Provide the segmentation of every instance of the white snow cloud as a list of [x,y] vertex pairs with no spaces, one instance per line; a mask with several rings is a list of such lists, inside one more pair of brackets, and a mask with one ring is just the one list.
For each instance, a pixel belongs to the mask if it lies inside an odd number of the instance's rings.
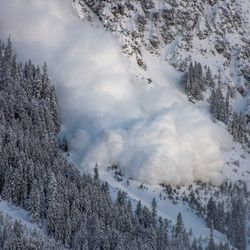
[[93,168],[96,162],[101,166],[106,167],[111,164],[119,164],[128,175],[149,183],[187,184],[195,180],[211,181],[217,184],[221,177],[220,172],[223,165],[222,153],[230,144],[230,137],[224,129],[213,123],[206,112],[194,107],[186,101],[185,96],[178,90],[176,83],[180,75],[164,62],[148,57],[149,72],[154,80],[154,85],[149,86],[135,77],[132,65],[128,58],[122,55],[120,46],[111,35],[100,28],[92,27],[79,21],[71,6],[70,1],[62,0],[0,0],[0,36],[5,39],[10,35],[17,50],[19,57],[26,60],[31,58],[34,63],[41,65],[43,61],[47,61],[53,83],[57,89],[64,127],[70,142],[72,153],[81,170],[89,170]]

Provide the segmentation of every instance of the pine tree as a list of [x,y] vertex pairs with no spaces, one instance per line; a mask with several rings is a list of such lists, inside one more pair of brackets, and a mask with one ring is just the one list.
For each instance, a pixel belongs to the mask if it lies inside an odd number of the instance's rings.
[[225,104],[225,110],[224,108],[225,116],[224,114],[225,119],[224,121],[227,125],[229,122],[230,118],[232,114],[232,107],[230,101],[230,94],[228,90],[227,92]]
[[230,233],[232,241],[233,241],[233,245],[239,249],[240,250],[245,250],[246,248],[246,215],[245,206],[243,202],[243,198],[240,194],[239,198],[233,198],[232,203],[232,210],[231,215],[230,215],[232,219],[230,227],[231,233]]
[[55,224],[56,226],[57,220],[58,210],[58,205],[57,194],[58,196],[57,189],[57,181],[53,172],[50,172],[50,179],[48,187],[48,196],[47,200],[48,200],[47,219],[47,223],[48,233],[53,235],[55,233],[56,229]]
[[32,220],[34,222],[39,224],[41,220],[42,213],[41,212],[41,200],[40,193],[41,195],[41,190],[39,190],[39,186],[36,180],[35,180],[32,185],[29,200],[29,209]]
[[209,242],[208,243],[208,250],[216,250],[216,246],[214,242],[213,235],[213,230],[211,229]]
[[100,184],[99,176],[99,172],[97,163],[96,162],[94,169],[94,181],[97,186],[101,185]]
[[245,116],[241,114],[238,115],[236,112],[233,112],[232,118],[229,123],[228,126],[229,131],[233,136],[233,138],[241,143],[245,143],[246,141],[245,123]]
[[173,229],[173,237],[174,239],[178,239],[180,240],[184,239],[185,230],[183,221],[181,213],[179,212],[177,217],[177,221]]
[[203,78],[202,67],[200,63],[195,62],[195,65],[191,64],[193,63],[191,62],[188,70],[184,75],[182,80],[183,82],[185,91],[189,97],[194,99],[196,100],[200,100],[203,98],[202,93],[202,92],[205,88],[204,82]]
[[117,204],[121,206],[125,205],[127,200],[127,196],[126,192],[119,190],[117,194],[116,204]]
[[159,227],[157,231],[157,249],[168,249],[169,245],[168,234],[168,225],[166,219],[163,223],[161,216],[159,219]]
[[210,101],[210,111],[213,117],[218,120],[224,122],[226,122],[227,119],[225,113],[225,101],[224,96],[223,96],[221,87],[218,87],[215,92],[214,89],[211,94]]
[[153,225],[156,226],[157,214],[157,203],[155,198],[153,198],[151,206],[152,215],[153,219]]
[[204,79],[204,84],[209,87],[214,88],[215,84],[212,76],[212,74],[210,69],[209,66],[206,72],[205,81]]
[[137,204],[137,205],[136,209],[135,214],[137,217],[140,223],[141,223],[142,215],[142,205],[140,200]]
[[61,148],[63,152],[68,152],[68,144],[65,134],[62,139],[62,141],[60,145],[60,149]]
[[188,243],[187,235],[186,235],[183,221],[181,213],[178,213],[177,220],[177,221],[174,227],[173,228],[172,242],[171,243],[173,249],[180,250],[188,249],[189,241]]
[[212,197],[213,196],[211,196],[208,202],[207,207],[207,213],[206,211],[207,216],[206,220],[209,227],[214,227],[214,223],[216,220],[216,214],[217,208],[215,203]]

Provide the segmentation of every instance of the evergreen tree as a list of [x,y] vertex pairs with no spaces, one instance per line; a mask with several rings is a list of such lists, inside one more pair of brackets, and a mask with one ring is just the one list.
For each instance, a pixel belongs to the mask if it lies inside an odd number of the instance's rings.
[[214,227],[214,223],[216,220],[216,212],[217,208],[215,203],[212,197],[213,196],[211,196],[208,202],[207,207],[207,218],[206,218],[208,226],[213,228]]
[[189,97],[195,99],[195,100],[199,100],[203,99],[202,92],[205,88],[203,77],[202,68],[201,64],[195,62],[195,65],[191,64],[193,63],[191,62],[187,72],[184,74],[183,78],[183,82],[185,91]]
[[231,238],[233,242],[233,245],[239,249],[240,250],[245,250],[246,248],[246,214],[245,207],[243,202],[242,197],[238,197],[240,198],[234,199],[232,201],[232,208],[231,217],[232,219],[230,227],[231,231]]
[[40,188],[39,187],[37,181],[34,181],[34,182],[32,185],[29,200],[29,209],[32,220],[34,222],[39,224],[41,220],[42,215],[41,208],[42,204],[41,203],[41,199],[40,195],[42,191],[38,189]]
[[58,196],[57,189],[57,181],[53,172],[50,172],[50,179],[48,187],[48,196],[47,200],[48,200],[47,219],[48,220],[47,223],[48,233],[53,235],[55,233],[56,229],[57,218],[58,212],[58,205],[57,194]]
[[61,148],[63,152],[68,152],[68,144],[65,134],[62,139],[62,141],[60,145],[60,149]]
[[157,203],[155,198],[153,198],[151,206],[153,221],[153,225],[156,226],[157,212]]
[[228,124],[231,116],[232,114],[232,107],[230,101],[230,94],[228,90],[227,92],[225,104],[225,107],[224,114],[225,112],[224,117],[225,118],[224,121],[227,125]]
[[216,250],[216,246],[214,242],[213,235],[213,230],[211,229],[209,242],[208,243],[208,250]]
[[137,217],[139,221],[140,222],[141,222],[142,216],[142,205],[140,200],[137,204],[135,214]]
[[173,229],[173,239],[183,240],[184,238],[185,230],[183,221],[181,213],[179,212],[178,214],[176,223]]
[[239,115],[235,112],[233,112],[232,118],[230,122],[229,123],[228,127],[229,131],[233,136],[233,138],[237,141],[242,142],[240,143],[245,143],[246,139],[245,134],[246,134],[245,129],[245,116],[241,114]]
[[214,88],[215,85],[214,80],[212,76],[212,74],[210,69],[209,66],[206,72],[205,80],[204,81],[205,85],[209,87]]
[[213,89],[210,99],[210,111],[214,118],[220,121],[225,122],[226,122],[227,119],[225,113],[225,101],[224,96],[223,96],[221,87],[218,87],[215,92]]
[[99,176],[99,172],[97,163],[96,162],[94,169],[94,180],[95,184],[99,186],[100,184]]

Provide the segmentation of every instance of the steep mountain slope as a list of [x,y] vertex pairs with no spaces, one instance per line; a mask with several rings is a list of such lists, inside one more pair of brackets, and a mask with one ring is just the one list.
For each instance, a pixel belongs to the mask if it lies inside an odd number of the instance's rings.
[[164,47],[168,45],[169,50],[165,56],[167,60],[177,67],[181,70],[185,70],[190,61],[199,61],[205,66],[213,67],[218,71],[219,68],[223,74],[223,82],[234,84],[245,84],[249,79],[249,50],[248,52],[250,27],[249,26],[249,4],[246,0],[236,1],[185,1],[181,0],[177,1],[154,1],[150,0],[140,1],[85,1],[79,0],[74,2],[74,6],[78,9],[78,13],[83,20],[86,19],[98,24],[94,18],[94,13],[99,19],[104,27],[114,33],[118,38],[123,47],[123,51],[129,55],[133,55],[141,60],[142,52],[144,48],[155,54],[159,54]]
[[41,250],[45,249],[50,250],[56,249],[61,250],[65,249],[62,244],[58,243],[52,238],[47,236],[43,230],[36,224],[32,223],[28,214],[28,212],[5,201],[0,200],[0,245],[1,249],[37,249]]
[[[60,147],[70,155],[70,159],[84,172],[90,164],[90,171],[95,170],[95,179],[83,176],[65,159],[65,155],[59,150],[56,138],[60,125],[53,88],[50,84],[46,66],[42,71],[30,62],[23,66],[16,63],[10,44],[1,46],[1,124],[2,128],[0,148],[4,148],[4,156],[1,160],[0,187],[3,198],[29,210],[32,219],[45,227],[48,234],[63,242],[67,247],[93,249],[198,249],[197,243],[190,244],[189,239],[199,238],[198,243],[204,247],[208,244],[224,242],[219,249],[229,249],[229,244],[240,249],[246,249],[247,241],[246,228],[249,203],[249,155],[247,146],[247,128],[238,125],[242,120],[230,113],[230,123],[226,123],[217,113],[211,116],[223,122],[213,123],[207,114],[212,105],[211,97],[215,91],[225,97],[230,90],[229,101],[235,111],[247,113],[249,93],[249,70],[248,44],[249,28],[248,1],[216,1],[113,1],[86,1],[73,2],[79,17],[94,26],[99,26],[105,41],[102,48],[102,41],[93,41],[95,30],[87,26],[92,42],[99,46],[89,47],[89,37],[77,22],[72,22],[57,4],[51,9],[50,2],[35,4],[38,18],[33,21],[46,20],[44,27],[33,35],[37,28],[32,28],[29,17],[26,28],[31,33],[20,32],[10,28],[7,32],[12,34],[22,57],[31,57],[38,61],[49,58],[52,69],[50,73],[57,85],[63,116],[73,117],[66,125],[76,122],[78,131],[68,127],[64,131],[69,140],[63,137]],[[188,99],[182,81],[191,80],[202,80],[202,97],[197,99],[196,92]],[[112,32],[122,46],[122,50],[130,59],[121,65],[117,54],[116,43],[106,37],[103,27]],[[218,169],[217,153],[226,143],[230,150],[223,155],[225,163],[223,169]],[[207,72],[210,67],[215,86],[203,84],[204,78],[196,75]],[[223,132],[227,125],[236,140],[231,147],[230,140],[213,144],[227,136]],[[218,187],[194,180],[221,182],[220,170],[227,181]],[[111,202],[107,185],[99,181],[98,173],[101,179],[110,183],[111,194],[115,203]],[[168,221],[155,223],[155,211]],[[194,159],[199,159],[201,168],[191,168]],[[84,157],[86,147],[97,152]],[[168,186],[169,183],[180,184],[189,182],[189,186]],[[86,53],[86,48],[98,48],[97,52]],[[126,190],[133,203],[128,202],[126,194],[118,190]],[[215,156],[216,165],[206,163]],[[188,238],[182,223],[191,231]],[[125,67],[126,63],[133,66],[132,73]],[[166,152],[174,153],[172,158],[164,157]],[[184,154],[191,146],[195,145],[189,155]],[[118,74],[102,74],[107,69]],[[53,15],[47,16],[45,4]],[[184,221],[176,219],[180,211]],[[93,64],[98,70],[94,71],[87,64]],[[57,18],[55,23],[51,22],[51,16]],[[98,168],[94,168],[95,162],[101,163]],[[172,132],[174,137],[168,137],[168,131]],[[101,49],[108,49],[107,53],[101,53]],[[129,172],[124,163],[129,163]],[[27,5],[24,14],[29,13]],[[56,23],[57,29],[50,29]],[[95,72],[94,78],[87,78]],[[175,166],[175,160],[182,163]],[[196,144],[200,139],[204,144]],[[184,79],[180,76],[185,70]],[[148,207],[142,207],[140,201]],[[107,40],[112,45],[107,47]],[[106,154],[111,157],[106,161]],[[140,168],[146,161],[145,168]],[[155,198],[156,204],[151,202]],[[211,235],[210,228],[214,228]]]
[[[139,65],[142,70],[137,70],[138,75],[149,83],[164,85],[164,79],[159,80],[155,75],[161,73],[153,70],[146,54],[150,53],[157,57],[161,58],[161,63],[168,62],[181,71],[187,71],[191,63],[200,63],[204,71],[210,69],[215,86],[211,88],[206,89],[201,102],[195,105],[202,107],[211,101],[211,92],[217,87],[221,88],[225,99],[226,93],[230,93],[229,102],[234,112],[245,114],[244,122],[245,143],[249,145],[250,124],[249,120],[250,102],[250,53],[249,49],[250,41],[250,3],[244,0],[238,1],[170,1],[154,1],[150,0],[140,1],[94,1],[74,0],[73,5],[82,20],[96,26],[104,26],[108,31],[112,32],[121,44],[123,52]],[[237,149],[240,155],[247,154],[242,164],[242,178],[248,180],[248,167],[243,167],[249,165],[248,148]],[[229,179],[229,171],[224,171]],[[228,155],[235,155],[232,150]],[[231,132],[229,123],[229,131]]]
[[[141,69],[137,71],[139,76],[149,83],[153,84],[159,84],[159,77],[155,77],[156,72],[152,71],[152,66],[147,59],[150,52],[156,58],[160,58],[171,64],[180,71],[187,71],[191,62],[199,62],[204,70],[210,69],[216,86],[221,87],[226,98],[226,92],[231,91],[230,102],[234,111],[247,115],[245,131],[249,141],[250,87],[250,53],[249,49],[250,43],[250,3],[244,0],[240,1],[153,1],[93,1],[75,0],[73,5],[82,20],[96,26],[103,26],[114,35],[121,45],[123,52],[139,65]],[[230,182],[245,181],[250,187],[250,156],[248,148],[238,143],[234,143],[232,149],[223,155],[225,163],[222,171],[225,178]],[[111,183],[114,188],[123,188],[134,200],[142,200],[147,204],[152,197],[158,197],[164,189],[150,186],[145,189],[140,190],[140,182],[130,185],[126,184],[126,176],[111,172],[101,172],[102,178]],[[160,211],[164,214],[165,210],[169,211],[163,217],[170,218],[172,213],[168,201],[159,199]],[[201,108],[208,107],[211,90],[207,89],[204,94],[203,102],[194,104]],[[187,211],[184,217],[187,221],[191,218]],[[187,188],[183,187],[185,193],[189,193]],[[206,194],[199,197],[206,200]],[[209,229],[207,234],[203,232],[203,235],[209,236]],[[187,226],[196,222],[188,222]],[[211,190],[217,190],[213,186]],[[246,139],[246,144],[250,143]]]
[[122,46],[124,52],[136,60],[138,64],[145,70],[144,77],[146,76],[151,81],[146,69],[147,65],[142,52],[146,50],[153,54],[160,55],[173,65],[179,70],[186,71],[191,62],[199,62],[205,68],[210,68],[216,82],[220,82],[225,89],[229,88],[234,92],[234,97],[232,101],[233,105],[238,112],[249,112],[250,98],[249,90],[250,74],[249,70],[250,66],[249,52],[250,39],[249,2],[245,0],[237,1],[186,1],[182,0],[176,1],[154,1],[150,0],[140,1],[91,1],[75,0],[74,6],[82,20],[86,20],[96,25],[102,25],[116,36]]

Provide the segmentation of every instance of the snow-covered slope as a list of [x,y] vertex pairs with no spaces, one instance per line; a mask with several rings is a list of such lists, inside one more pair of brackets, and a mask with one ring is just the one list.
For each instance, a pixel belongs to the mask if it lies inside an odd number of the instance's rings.
[[39,226],[35,223],[32,223],[29,213],[25,210],[1,199],[0,196],[0,222],[1,244],[1,249],[54,249],[62,250],[65,249],[60,243],[56,242],[53,238],[46,235],[45,230]]
[[[200,207],[206,206],[210,195],[225,201],[228,211],[230,204],[229,194],[224,194],[218,187],[194,182],[200,180],[217,184],[221,182],[221,175],[230,182],[246,181],[249,186],[249,149],[235,142],[232,146],[224,125],[219,122],[215,123],[210,119],[207,100],[190,103],[180,84],[182,72],[186,71],[191,61],[200,62],[204,69],[210,67],[217,85],[221,85],[224,90],[231,89],[234,94],[232,101],[235,111],[247,112],[249,93],[249,17],[247,1],[118,1],[84,1],[75,0],[73,4],[80,18],[89,25],[84,25],[73,15],[68,3],[58,1],[35,4],[25,4],[24,11],[7,4],[8,12],[21,17],[19,25],[27,26],[24,32],[2,11],[3,23],[1,33],[5,35],[11,33],[20,53],[24,58],[31,57],[37,64],[42,60],[48,61],[51,66],[51,75],[57,86],[67,134],[70,141],[71,158],[81,170],[93,169],[95,162],[99,163],[101,179],[109,182],[115,195],[117,188],[125,190],[134,201],[142,200],[144,204],[149,206],[154,196],[158,203],[158,214],[174,223],[178,212],[182,212],[187,229],[192,228],[195,237],[209,238],[210,231],[205,220],[204,211],[197,215],[197,208],[190,208],[191,191],[197,192]],[[192,187],[182,186],[170,191],[168,186],[160,186],[161,183],[168,184],[194,183]],[[217,242],[227,240],[224,234],[215,231],[214,236]],[[126,175],[114,173],[109,164],[116,163],[119,171],[125,171]],[[225,166],[221,160],[221,154],[225,151],[224,158]],[[27,16],[27,12],[33,16],[33,23]],[[120,54],[121,50],[127,55],[126,59]],[[208,98],[211,89],[203,94]],[[43,23],[43,31],[36,29]],[[101,27],[99,29],[94,28],[88,24]],[[99,41],[100,36],[104,41]],[[122,49],[117,44],[118,40]]]
[[40,232],[41,232],[41,230],[38,226],[37,224],[32,223],[29,216],[27,211],[13,205],[1,199],[0,200],[0,211],[4,216],[8,216],[14,221],[18,221],[23,225],[32,230],[36,230]]
[[[162,48],[169,45],[171,48],[166,55],[166,59],[181,70],[185,70],[186,65],[193,61],[199,61],[204,65],[212,67],[217,75],[220,68],[224,80],[233,84],[244,84],[249,78],[248,72],[249,64],[249,34],[250,30],[249,25],[249,2],[245,0],[235,1],[186,1],[182,0],[174,1],[155,1],[151,0],[143,1],[105,1],[101,3],[97,1],[77,0],[73,3],[81,19],[85,20],[89,20],[97,25],[101,21],[105,28],[109,30],[116,35],[123,47],[124,52],[143,60],[142,49],[145,48],[155,54],[159,54]],[[99,21],[97,23],[94,13],[98,17]]]
[[[145,1],[101,1],[75,0],[73,5],[82,21],[89,22],[97,26],[104,26],[108,31],[112,32],[121,45],[124,53],[128,55],[132,62],[136,62],[140,67],[137,71],[138,76],[152,84],[165,84],[161,73],[154,62],[148,59],[149,52],[159,58],[164,58],[160,61],[163,65],[165,60],[180,71],[186,71],[191,62],[199,62],[205,69],[210,68],[215,79],[225,90],[230,89],[234,94],[232,101],[234,110],[247,114],[250,110],[250,8],[250,2],[246,0],[234,1],[186,1],[182,0],[174,1],[149,0]],[[131,198],[137,201],[142,200],[144,204],[150,206],[153,196],[157,198],[159,215],[174,222],[179,210],[183,213],[186,228],[192,227],[195,236],[209,237],[210,232],[205,222],[190,209],[189,205],[179,201],[175,204],[164,195],[164,187],[146,185],[133,179],[128,180],[130,176],[114,177],[114,172],[107,167],[107,171],[100,171],[102,179],[109,182],[114,193],[116,189],[124,189]],[[250,189],[250,153],[248,148],[234,141],[230,150],[223,155],[224,161],[222,172],[223,178],[230,182],[245,181]],[[225,236],[216,231],[215,236],[217,242],[226,240]],[[194,104],[201,109],[207,109],[206,101]],[[211,186],[209,194],[216,192],[217,188]],[[183,193],[189,194],[187,187],[181,187]],[[172,75],[165,72],[166,79]],[[201,199],[207,199],[204,194]]]
[[[174,225],[179,211],[182,214],[186,229],[189,231],[191,236],[201,240],[205,247],[211,235],[211,231],[206,222],[204,217],[199,214],[195,208],[190,207],[190,192],[198,192],[198,198],[201,205],[206,207],[208,201],[211,196],[220,201],[225,201],[225,207],[229,206],[228,201],[228,196],[222,193],[219,187],[211,186],[202,187],[199,183],[188,186],[181,186],[176,188],[170,196],[166,188],[160,185],[150,185],[139,181],[126,175],[120,170],[115,167],[107,167],[106,170],[102,168],[100,170],[100,179],[109,183],[112,197],[115,201],[118,190],[122,190],[126,192],[131,200],[134,210],[138,201],[141,201],[143,205],[151,207],[152,201],[155,197],[157,204],[157,209],[158,215],[165,219],[169,220],[170,225]],[[250,168],[249,164],[250,160],[250,154],[238,143],[234,143],[231,151],[224,154],[225,163],[222,170],[224,180],[229,182],[236,183],[243,181],[247,182],[248,189],[250,189]],[[215,244],[223,243],[227,243],[228,239],[226,235],[216,230],[213,233]],[[247,249],[250,249],[250,245],[249,244]]]
[[[246,112],[249,108],[250,54],[249,48],[250,42],[250,26],[249,15],[250,4],[248,0],[233,1],[229,0],[225,1],[216,0],[212,1],[186,1],[182,0],[174,1],[151,0],[139,1],[105,1],[103,2],[83,0],[74,0],[74,6],[81,19],[85,21],[88,20],[93,24],[103,26],[114,34],[122,46],[124,52],[134,59],[144,69],[148,68],[143,55],[143,50],[145,49],[157,55],[162,54],[162,56],[179,70],[185,71],[190,63],[196,61],[201,63],[205,67],[210,67],[213,75],[229,88],[234,90],[237,97],[234,101],[238,111]],[[150,78],[145,70],[144,76]]]
[[[73,5],[80,19],[93,25],[102,27],[111,32],[121,44],[123,52],[128,55],[132,62],[136,62],[140,67],[135,70],[137,75],[146,82],[158,85],[163,85],[173,76],[166,71],[163,76],[161,67],[156,68],[157,62],[148,59],[150,53],[161,59],[158,64],[164,64],[164,59],[178,70],[185,71],[191,62],[199,62],[205,68],[210,68],[216,82],[225,90],[230,89],[233,97],[231,102],[235,111],[247,114],[250,108],[250,53],[249,49],[250,43],[250,4],[248,0],[230,1],[211,0],[203,1],[187,1],[183,0],[173,1],[152,0],[138,1],[102,1],[74,0]],[[242,148],[236,143],[229,152],[224,156],[227,167],[224,167],[223,172],[226,177],[233,180],[242,178],[248,181],[247,174],[249,170],[249,151],[246,147]],[[236,173],[235,168],[229,166],[234,165],[240,159],[240,171],[245,173]],[[202,109],[207,108],[205,102],[195,104]],[[178,85],[179,79],[171,79]],[[209,97],[209,92],[205,96]]]

